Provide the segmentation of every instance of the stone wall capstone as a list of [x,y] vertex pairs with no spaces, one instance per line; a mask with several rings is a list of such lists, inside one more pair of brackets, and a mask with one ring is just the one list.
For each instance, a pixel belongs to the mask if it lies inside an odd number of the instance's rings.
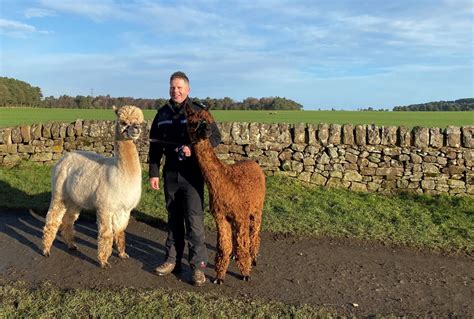
[[[400,191],[430,194],[474,195],[474,126],[455,127],[451,125],[445,129],[417,127],[410,129],[403,127],[369,125],[309,124],[300,123],[292,125],[283,123],[266,124],[260,123],[227,122],[218,124],[222,137],[222,143],[215,150],[221,160],[230,164],[240,160],[250,159],[259,163],[267,175],[281,175],[293,177],[311,183],[328,187],[343,187],[354,191],[390,193]],[[72,123],[40,123],[0,129],[0,165],[8,167],[25,160],[41,163],[54,163],[67,152],[78,150],[91,151],[110,157],[114,150],[114,122],[108,121],[77,120]],[[144,132],[137,144],[142,164],[148,163],[148,137],[151,121],[143,125]]]

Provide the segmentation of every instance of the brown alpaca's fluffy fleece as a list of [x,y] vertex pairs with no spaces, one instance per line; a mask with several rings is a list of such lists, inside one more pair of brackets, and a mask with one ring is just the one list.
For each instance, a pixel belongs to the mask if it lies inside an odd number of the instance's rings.
[[125,230],[128,224],[131,210],[138,204],[141,196],[141,168],[137,150],[134,142],[141,134],[141,124],[144,120],[142,111],[138,108],[133,106],[125,106],[118,109],[114,108],[117,118],[115,126],[115,157],[107,158],[91,152],[78,152],[68,153],[54,166],[52,174],[52,196],[43,232],[43,254],[49,257],[51,246],[59,229],[64,240],[70,249],[78,249],[74,243],[74,223],[82,209],[93,210],[97,211],[98,237],[98,259],[102,268],[110,267],[108,260],[112,252],[113,241],[115,241],[120,258],[129,258],[125,251]]
[[206,109],[197,110],[187,106],[186,111],[188,129],[195,153],[209,190],[210,198],[210,208],[216,223],[218,233],[216,258],[215,256],[216,278],[215,283],[222,283],[224,278],[233,252],[235,252],[237,264],[244,280],[249,280],[252,265],[256,265],[256,259],[260,245],[260,231],[265,193],[265,176],[259,165],[255,161],[246,160],[228,166],[218,159],[208,138],[210,134],[209,124],[215,121]]

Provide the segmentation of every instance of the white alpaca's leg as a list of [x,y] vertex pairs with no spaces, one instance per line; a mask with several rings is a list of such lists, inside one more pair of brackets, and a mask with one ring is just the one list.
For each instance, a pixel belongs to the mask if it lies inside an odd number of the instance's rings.
[[98,259],[100,264],[102,268],[109,268],[111,267],[108,260],[112,252],[113,239],[113,235],[112,218],[107,212],[99,211],[97,212],[98,234]]
[[123,230],[121,231],[116,232],[118,233],[114,233],[114,239],[117,249],[117,250],[121,259],[125,259],[129,258],[129,256],[125,251],[126,244],[125,243],[125,231]]
[[129,255],[125,251],[126,247],[125,236],[125,230],[129,222],[130,212],[122,212],[124,213],[115,214],[112,219],[114,237],[114,241],[120,258],[125,259],[129,258]]
[[74,227],[74,222],[79,218],[80,208],[74,205],[70,205],[67,209],[62,219],[62,223],[60,227],[61,236],[68,246],[69,250],[76,250],[77,246],[74,243],[74,238],[75,234]]
[[65,205],[63,201],[52,199],[46,218],[46,222],[43,231],[42,246],[43,244],[43,256],[50,256],[50,249],[53,242],[56,236],[58,230],[62,222],[62,219],[66,211]]

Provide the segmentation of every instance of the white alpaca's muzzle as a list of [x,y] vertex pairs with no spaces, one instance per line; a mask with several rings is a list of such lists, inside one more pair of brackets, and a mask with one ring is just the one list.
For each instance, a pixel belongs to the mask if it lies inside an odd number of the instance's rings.
[[138,139],[141,133],[141,127],[137,125],[128,125],[122,128],[122,134],[123,138],[127,139],[131,139],[135,140]]

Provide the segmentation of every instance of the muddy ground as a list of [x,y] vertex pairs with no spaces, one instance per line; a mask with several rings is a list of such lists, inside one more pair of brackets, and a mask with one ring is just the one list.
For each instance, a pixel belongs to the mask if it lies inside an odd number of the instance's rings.
[[[69,251],[60,238],[55,241],[50,258],[43,257],[40,248],[44,215],[24,210],[12,210],[0,209],[0,284],[21,279],[32,285],[48,280],[62,288],[117,288],[124,287],[147,288],[165,288],[173,290],[214,292],[221,295],[277,301],[289,304],[300,304],[305,303],[334,309],[343,314],[362,316],[393,314],[397,315],[445,317],[449,316],[472,317],[474,313],[473,293],[474,267],[472,256],[449,256],[406,248],[388,247],[380,244],[328,239],[300,238],[262,234],[261,256],[249,282],[241,282],[235,263],[231,263],[225,282],[221,286],[210,283],[198,289],[189,283],[190,272],[189,268],[180,276],[157,277],[152,271],[164,258],[164,244],[166,233],[163,226],[152,226],[132,219],[127,229],[127,249],[130,259],[120,260],[115,251],[110,260],[112,268],[105,271],[99,267],[96,258],[96,246],[97,228],[93,218],[80,218],[76,224],[78,251]],[[206,273],[211,280],[214,276],[213,263],[215,247],[215,234],[209,232],[207,242],[211,261]]]

